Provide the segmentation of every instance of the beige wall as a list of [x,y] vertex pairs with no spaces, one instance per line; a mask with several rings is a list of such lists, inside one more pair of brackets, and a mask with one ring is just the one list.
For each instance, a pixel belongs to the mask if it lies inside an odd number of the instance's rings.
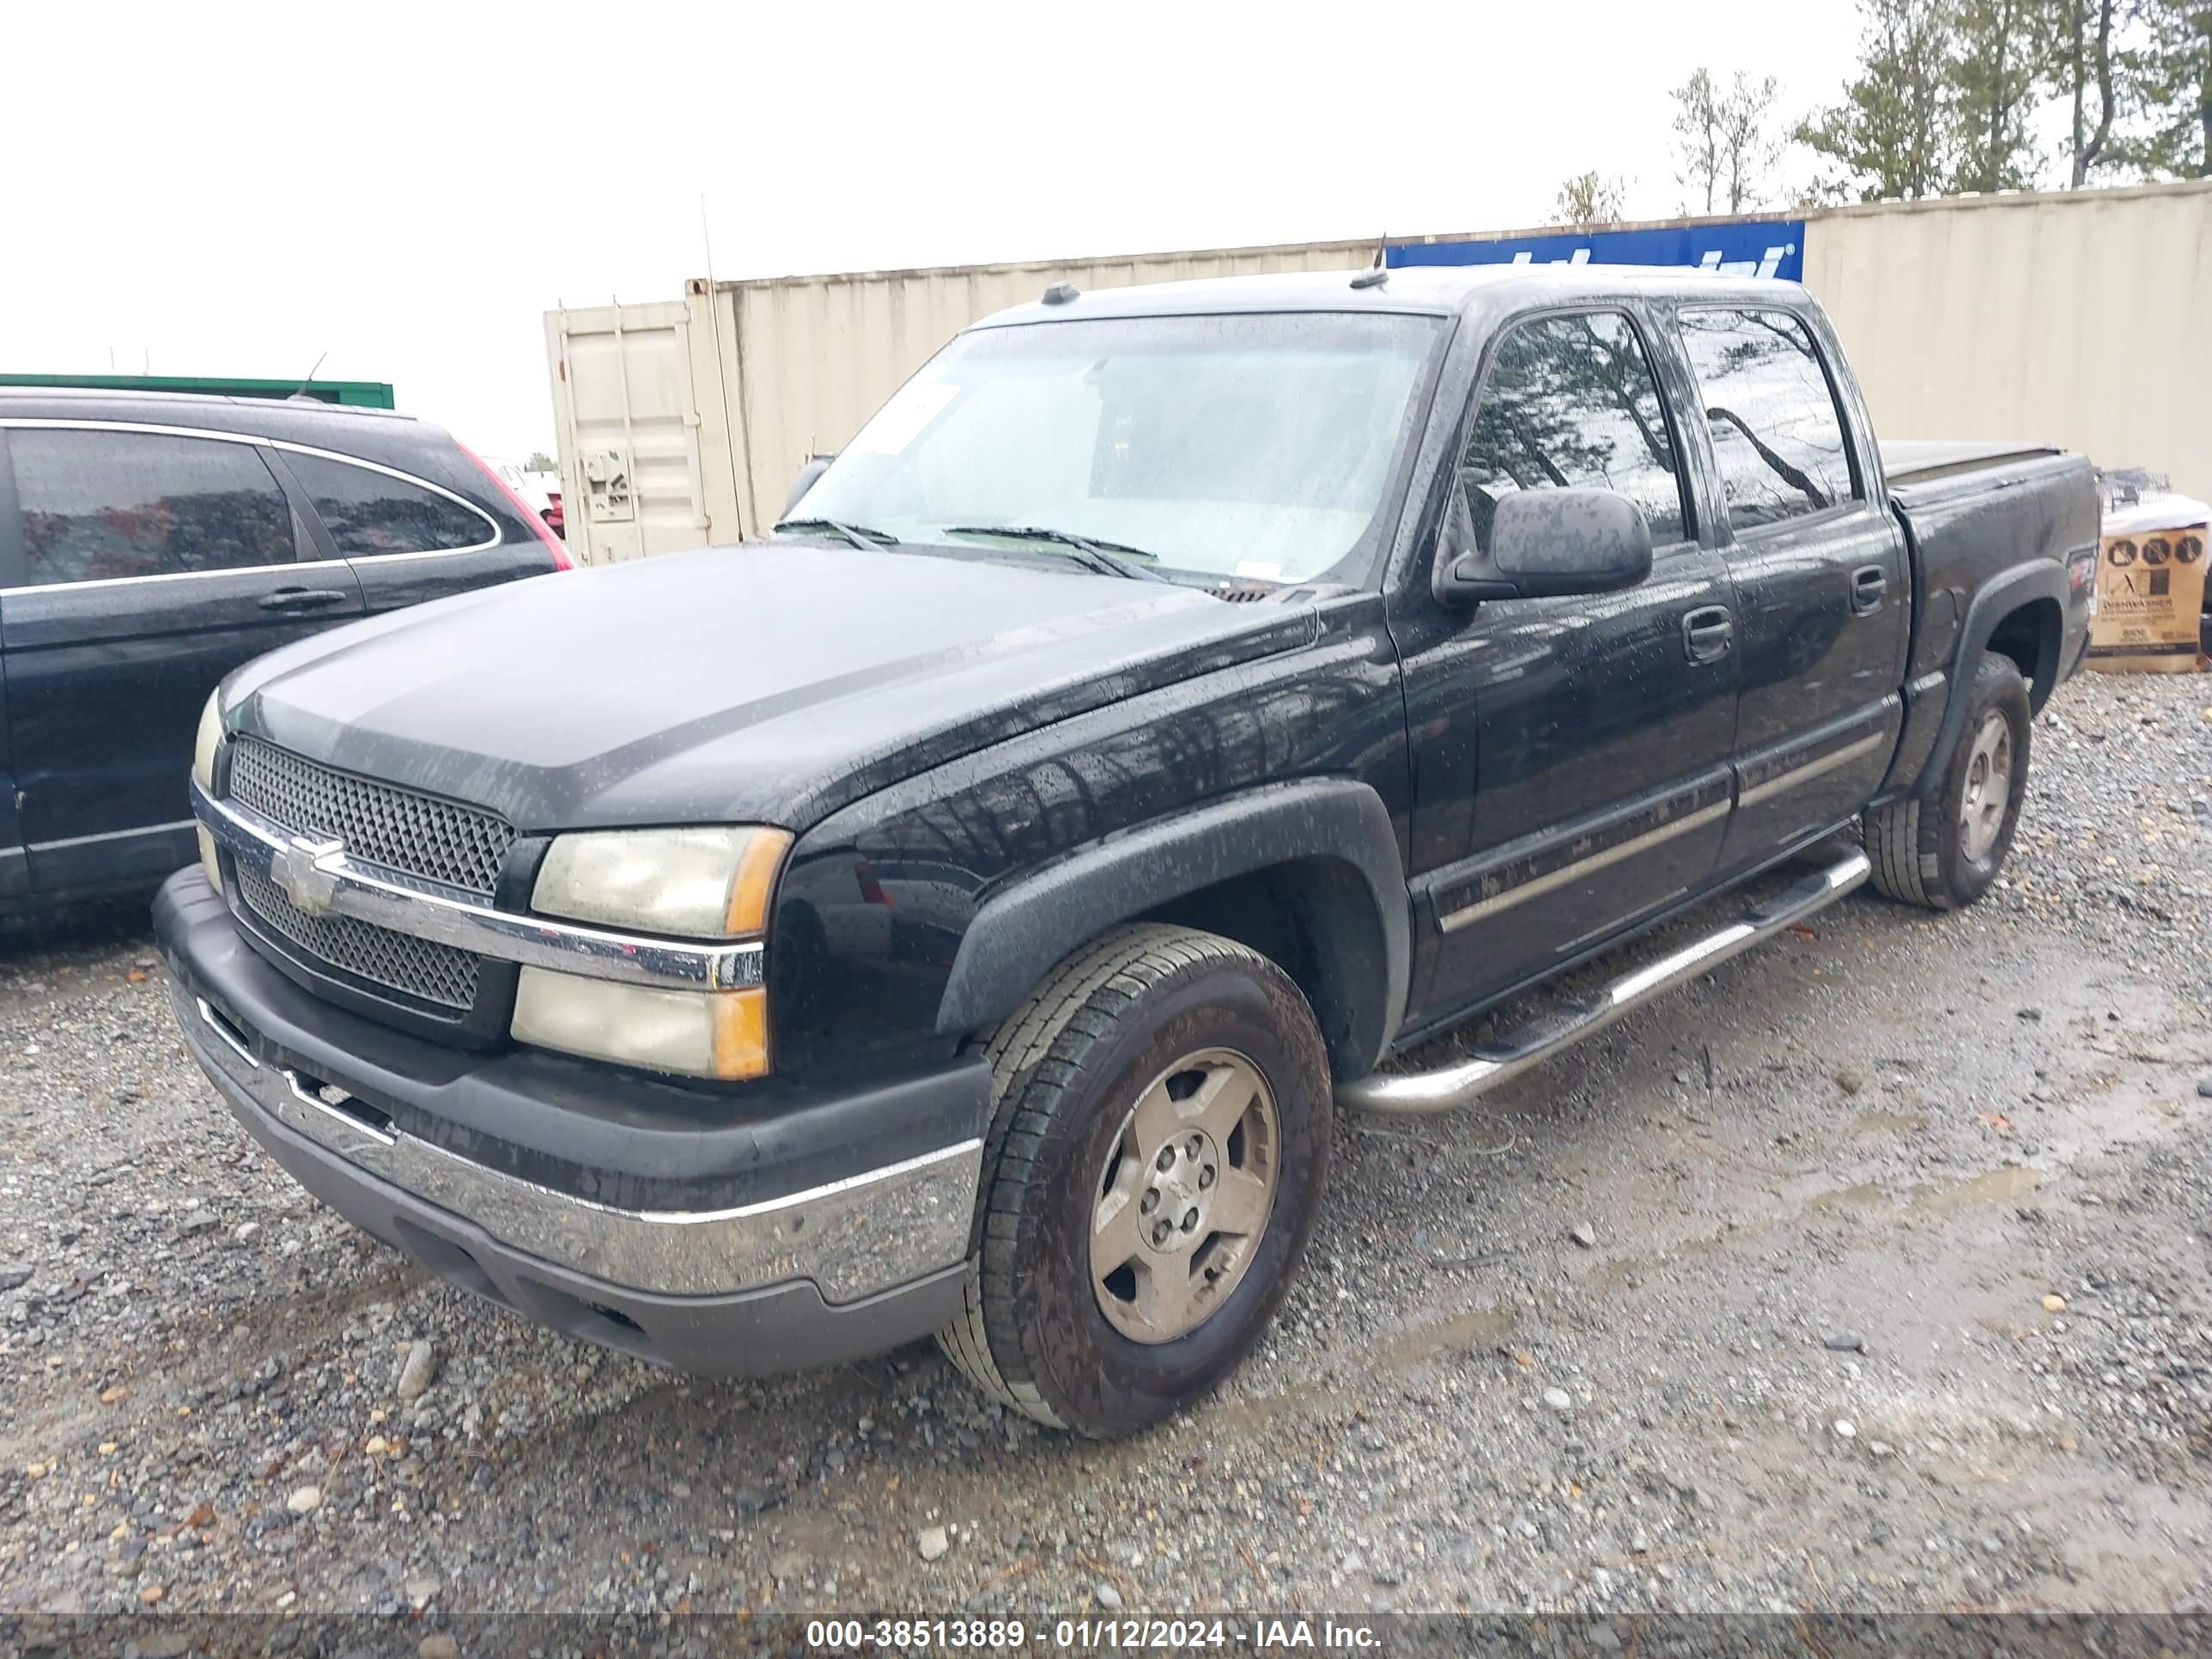
[[1832,315],[1883,437],[2050,441],[2084,453],[2103,467],[2142,466],[2169,474],[2180,489],[2212,497],[2212,180],[2122,190],[1997,197],[1844,210],[1814,216],[1808,225],[1803,279]]

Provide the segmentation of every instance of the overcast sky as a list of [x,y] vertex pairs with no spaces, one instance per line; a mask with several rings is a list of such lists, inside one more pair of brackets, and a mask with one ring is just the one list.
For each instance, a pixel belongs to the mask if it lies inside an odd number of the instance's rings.
[[703,266],[702,196],[720,277],[1515,228],[1543,221],[1562,177],[1589,168],[1628,175],[1632,217],[1678,213],[1668,92],[1698,65],[1776,75],[1790,118],[1835,97],[1853,59],[1857,21],[1845,0],[1443,5],[1136,3],[670,5],[298,4],[264,9],[208,4],[10,6],[0,134],[12,159],[0,245],[0,370],[206,374],[304,377],[392,380],[402,408],[441,422],[482,452],[516,456],[553,444],[542,314],[555,305],[670,299]]

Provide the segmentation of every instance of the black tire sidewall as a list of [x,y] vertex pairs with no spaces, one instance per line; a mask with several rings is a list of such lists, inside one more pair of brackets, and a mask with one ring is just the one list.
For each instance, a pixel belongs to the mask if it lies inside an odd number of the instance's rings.
[[[1128,1432],[1165,1416],[1216,1386],[1243,1358],[1279,1310],[1312,1229],[1329,1157],[1331,1120],[1326,1057],[1304,998],[1270,963],[1214,961],[1170,977],[1123,1012],[1062,1091],[1032,1170],[1017,1249],[1024,1270],[1016,1288],[1013,1318],[1036,1388],[1058,1416],[1088,1434]],[[1195,1330],[1164,1345],[1138,1343],[1115,1329],[1098,1304],[1091,1274],[1088,1235],[1108,1157],[1138,1092],[1178,1059],[1212,1047],[1235,1049],[1255,1063],[1274,1095],[1280,1143],[1279,1180],[1268,1223],[1243,1276],[1218,1310]]]
[[[1990,654],[1978,666],[1962,731],[1945,770],[1938,793],[1923,816],[1921,852],[1934,858],[1938,880],[1930,893],[1948,908],[1961,908],[1979,899],[1993,884],[2008,854],[2026,794],[2029,769],[2031,717],[2026,684],[2010,659]],[[1975,736],[1989,713],[2002,712],[2010,729],[2013,750],[2011,785],[2003,819],[1987,854],[1979,861],[1966,859],[1960,837],[1960,820]]]

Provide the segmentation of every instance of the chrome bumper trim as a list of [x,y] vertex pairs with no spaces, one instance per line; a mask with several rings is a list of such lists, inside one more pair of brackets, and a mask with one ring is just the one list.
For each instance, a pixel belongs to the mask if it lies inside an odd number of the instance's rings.
[[349,858],[342,847],[297,835],[236,801],[214,799],[194,781],[191,787],[193,812],[224,851],[273,882],[307,913],[338,915],[483,956],[574,975],[665,988],[720,991],[764,983],[764,946],[761,941],[689,944],[605,930],[496,909],[477,896]]
[[472,1223],[506,1245],[629,1290],[676,1296],[724,1295],[796,1279],[811,1280],[830,1304],[848,1303],[959,1262],[966,1254],[981,1163],[982,1142],[971,1139],[778,1199],[713,1212],[632,1212],[592,1203],[485,1167],[391,1127],[373,1127],[313,1095],[295,1072],[263,1064],[225,1018],[172,978],[170,997],[191,1052],[237,1115],[263,1114],[362,1172]]

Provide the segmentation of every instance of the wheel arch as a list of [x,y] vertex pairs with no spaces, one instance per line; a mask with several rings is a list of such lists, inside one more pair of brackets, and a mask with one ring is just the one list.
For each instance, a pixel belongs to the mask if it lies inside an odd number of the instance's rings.
[[988,896],[963,937],[936,1014],[939,1036],[967,1036],[1010,1015],[1060,959],[1109,927],[1135,920],[1167,921],[1221,933],[1269,957],[1292,978],[1312,1006],[1339,1079],[1364,1075],[1382,1054],[1403,1014],[1410,978],[1411,915],[1395,828],[1374,788],[1349,779],[1318,778],[1263,786],[1103,837],[1008,881]]
[[1982,649],[2003,655],[2013,660],[2027,683],[2031,713],[2039,713],[2057,685],[2063,646],[2064,612],[2061,601],[2052,597],[2029,599],[1998,618]]
[[1940,780],[1943,759],[1960,740],[1972,699],[1976,665],[1984,653],[1994,650],[2016,662],[2028,684],[2030,715],[2039,712],[2057,684],[2061,672],[2067,578],[2063,568],[2055,561],[2038,560],[2014,566],[1988,579],[1970,602],[1960,630],[1957,653],[1949,665],[1942,718],[1923,749],[1911,741],[1911,793],[1920,795]]

